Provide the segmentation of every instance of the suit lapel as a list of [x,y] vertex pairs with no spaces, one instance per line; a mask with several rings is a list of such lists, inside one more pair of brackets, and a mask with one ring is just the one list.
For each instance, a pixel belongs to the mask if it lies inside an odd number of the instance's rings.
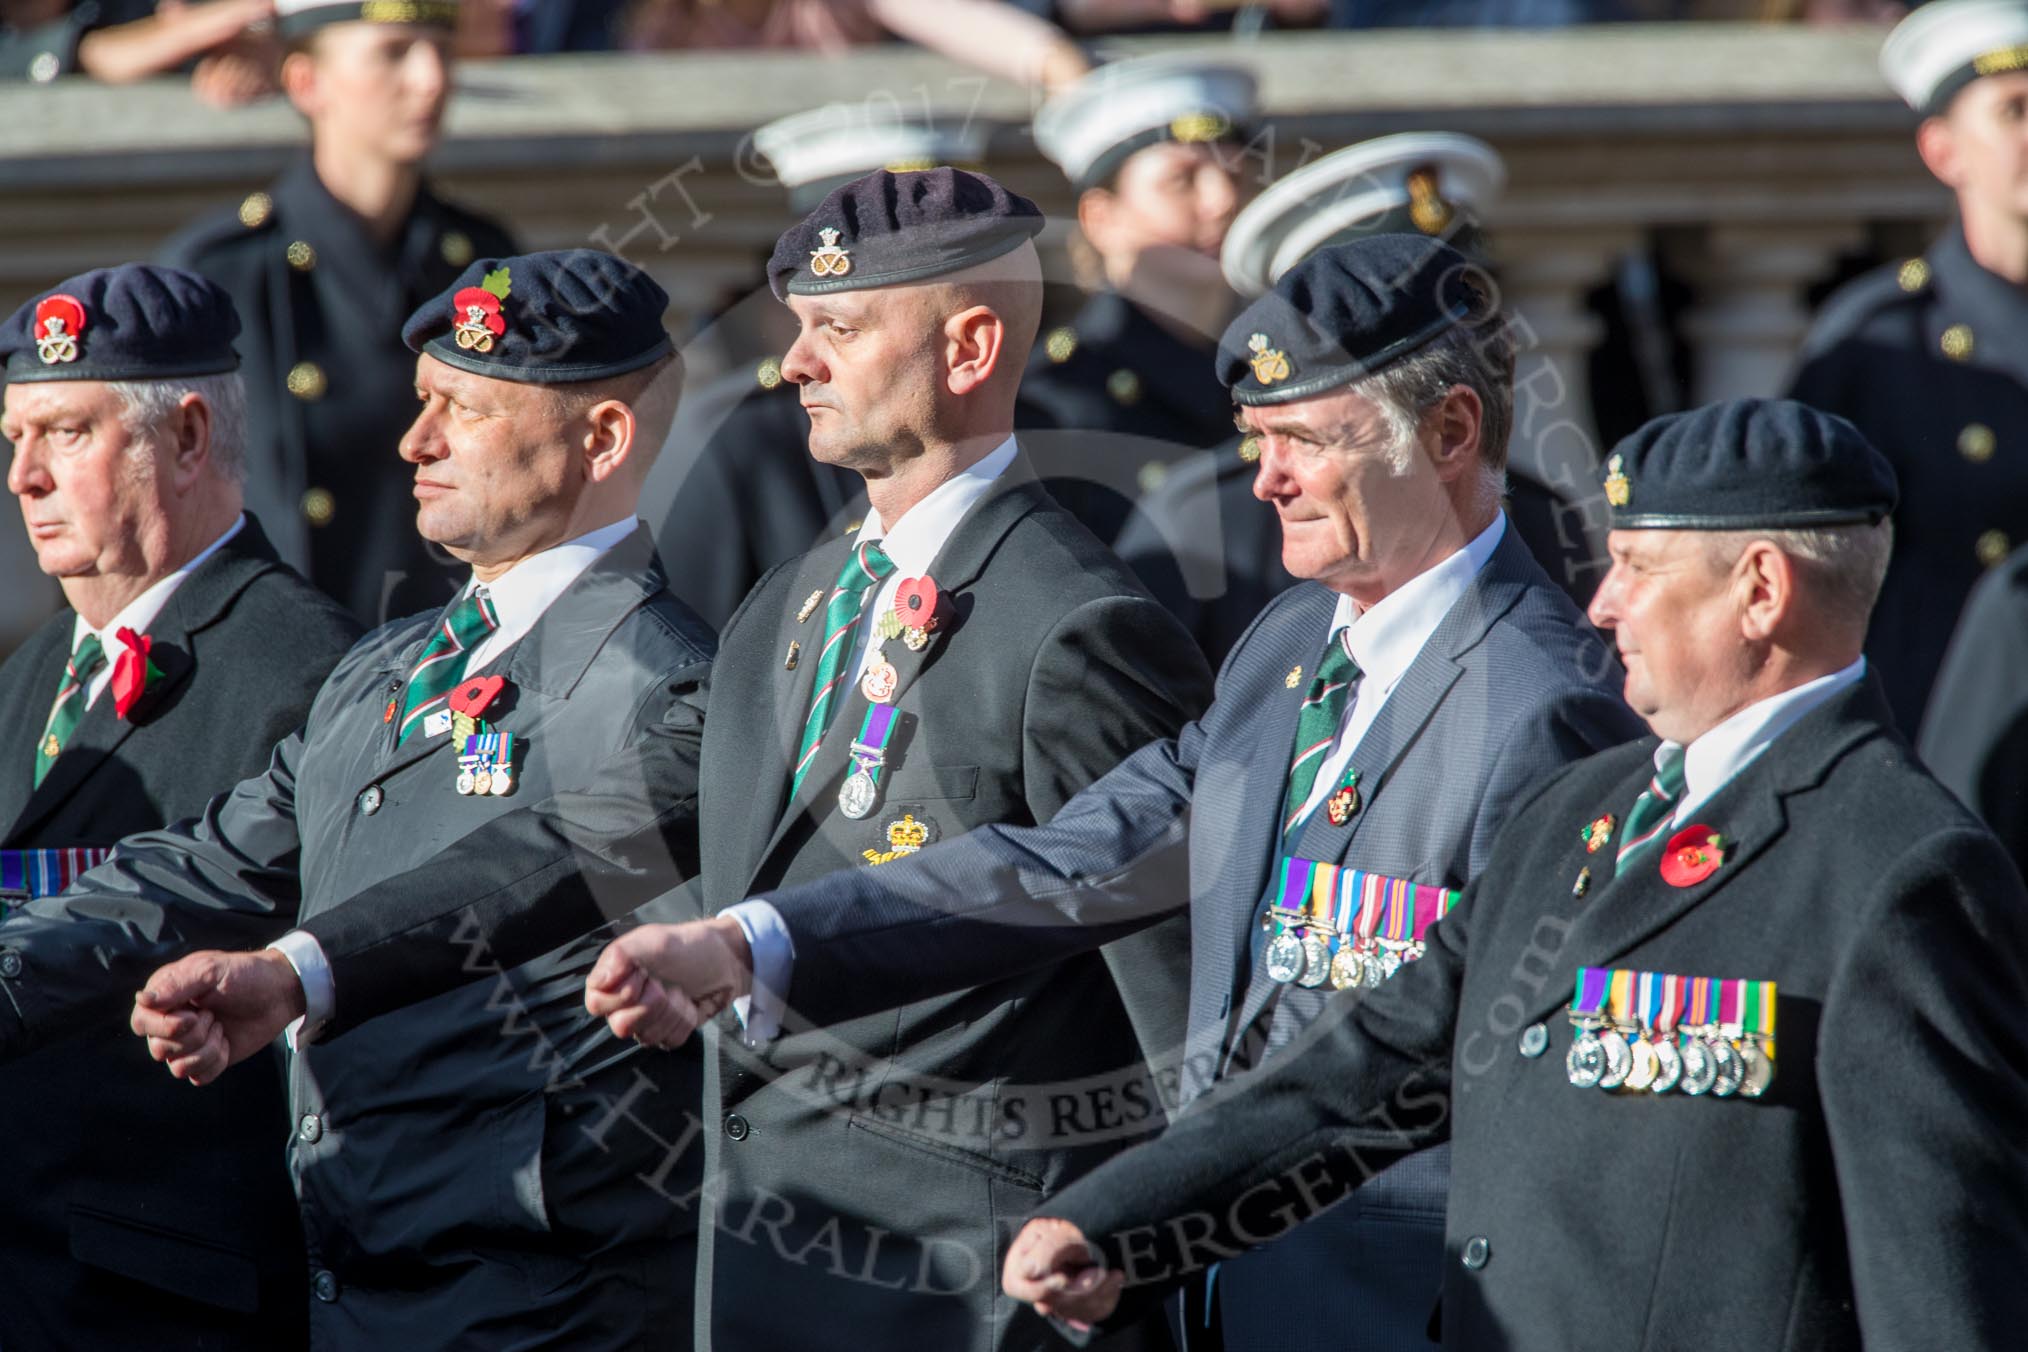
[[[882,650],[896,667],[899,680],[893,701],[898,711],[898,725],[890,747],[903,756],[914,718],[899,707],[912,684],[939,661],[943,652],[973,620],[974,597],[968,590],[991,561],[1008,532],[1047,498],[1024,457],[1019,456],[959,523],[933,560],[928,573],[936,582],[947,611],[942,626],[922,652],[912,652],[899,642],[887,642]],[[869,704],[856,683],[848,681],[841,691],[832,722],[795,798],[781,811],[747,881],[759,876],[790,834],[794,824],[808,816],[822,816],[850,759],[850,748]],[[807,683],[795,724],[798,738],[808,699]],[[831,560],[833,580],[845,557],[841,549]],[[786,774],[779,793],[787,792]]]
[[[110,682],[85,714],[71,740],[40,785],[30,792],[12,832],[26,839],[110,760],[136,728],[151,725],[170,709],[195,669],[194,641],[253,580],[279,564],[256,519],[248,516],[238,533],[184,580],[146,631],[151,640],[150,659],[160,673],[124,718],[117,716]],[[214,730],[217,737],[233,736],[230,728]]]
[[[1555,971],[1543,989],[1544,1004],[1531,1015],[1540,1019],[1567,1003],[1578,966],[1607,967],[1727,887],[1787,830],[1786,797],[1819,783],[1834,763],[1857,744],[1877,734],[1889,715],[1871,675],[1856,688],[1842,692],[1798,721],[1738,776],[1697,809],[1690,825],[1708,826],[1724,839],[1723,863],[1705,879],[1687,886],[1676,886],[1661,876],[1661,851],[1647,851],[1634,861],[1628,873],[1600,878],[1601,870],[1593,864],[1594,880],[1567,933]],[[1615,849],[1626,806],[1637,795],[1650,770],[1645,764],[1614,791],[1626,795],[1626,802],[1599,806],[1592,816],[1611,811],[1621,820],[1615,831]],[[1586,823],[1577,821],[1569,826],[1574,834]],[[1663,849],[1669,837],[1683,826],[1665,831]]]

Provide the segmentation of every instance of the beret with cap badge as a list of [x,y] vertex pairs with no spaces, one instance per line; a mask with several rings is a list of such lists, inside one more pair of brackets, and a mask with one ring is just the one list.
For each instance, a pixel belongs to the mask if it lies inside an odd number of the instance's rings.
[[835,189],[803,220],[780,237],[768,265],[769,284],[777,299],[921,282],[968,269],[1011,252],[1040,232],[1045,222],[1038,206],[984,175],[949,167],[907,172],[876,170]]
[[1697,530],[1794,529],[1877,523],[1895,510],[1898,494],[1896,474],[1886,458],[1847,420],[1789,399],[1744,399],[1722,402],[1654,419],[1617,444],[1601,469],[1612,529],[1674,529]]
[[20,306],[0,330],[0,357],[7,382],[58,381],[144,381],[217,374],[237,370],[241,362],[232,345],[241,325],[230,296],[212,281],[191,272],[152,264],[126,264],[92,271],[70,278]]
[[409,348],[474,374],[521,383],[550,384],[606,379],[640,369],[675,350],[662,320],[669,303],[667,293],[642,270],[616,256],[598,250],[574,249],[474,261],[445,292],[420,306],[405,323],[401,336]]

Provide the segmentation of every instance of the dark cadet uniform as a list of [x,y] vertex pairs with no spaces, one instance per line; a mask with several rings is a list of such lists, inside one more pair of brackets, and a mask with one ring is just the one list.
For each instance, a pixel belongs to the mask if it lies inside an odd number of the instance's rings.
[[1939,672],[1918,744],[1922,760],[1939,779],[1982,818],[2008,848],[2018,867],[2028,872],[2028,677],[2028,547],[2023,547],[1985,575],[1974,588]]
[[230,293],[244,321],[240,343],[249,395],[248,506],[269,525],[280,554],[368,625],[444,603],[462,576],[462,567],[420,538],[414,528],[413,467],[398,458],[399,441],[413,421],[415,355],[400,342],[401,323],[425,300],[444,289],[475,257],[511,255],[514,243],[498,224],[439,199],[424,184],[401,231],[385,245],[371,237],[361,219],[323,188],[307,153],[269,188],[191,226],[164,246],[163,260],[210,277]]
[[670,589],[715,629],[722,627],[758,579],[776,565],[799,556],[864,513],[864,482],[851,471],[815,462],[808,449],[809,419],[800,406],[799,387],[783,378],[778,358],[771,357],[727,373],[684,397],[672,433],[643,491],[642,514],[654,530],[663,556],[677,563]]
[[1852,420],[1895,466],[1901,486],[1892,560],[1872,621],[1867,649],[1900,726],[1913,736],[1965,598],[1981,575],[2028,538],[2028,390],[2028,293],[1978,265],[1955,225],[1923,256],[1889,266],[1849,284],[1828,302],[1807,340],[1790,396]]
[[[277,1058],[259,1055],[220,1079],[218,1095],[198,1094],[168,1077],[126,1027],[130,987],[120,985],[92,1019],[45,1043],[25,1036],[20,1007],[0,998],[0,1139],[8,1140],[8,1187],[0,1193],[1,1343],[12,1352],[145,1345],[274,1352],[304,1345],[300,1225],[278,1147],[288,1124]],[[0,666],[0,876],[0,905],[58,891],[82,853],[199,813],[209,799],[266,766],[269,747],[299,724],[325,675],[359,633],[351,619],[275,558],[255,520],[243,518],[234,534],[188,571],[144,630],[152,676],[129,703],[120,672],[133,653],[106,631],[104,657],[119,651],[112,678],[88,708],[70,675],[78,616],[64,607]],[[37,382],[200,378],[234,371],[232,302],[202,277],[129,264],[73,277],[21,307],[0,329],[5,379],[25,392]],[[0,973],[22,970],[14,923],[0,923]],[[71,957],[89,963],[89,940],[73,935]]]
[[[1364,999],[1341,993],[1301,1050],[1215,1092],[1155,1142],[1108,1163],[1038,1210],[1074,1222],[1138,1282],[1160,1284],[1337,1196],[1407,1148],[1449,1138],[1453,1154],[1441,1332],[1445,1347],[1523,1351],[1636,1346],[1826,1349],[2011,1346],[2028,1314],[2028,1204],[2018,1144],[2028,1129],[2028,896],[2000,845],[1923,770],[1894,730],[1877,684],[1864,676],[1816,702],[1691,814],[1620,859],[1659,765],[1653,738],[1602,753],[1553,778],[1496,837],[1485,873],[1429,932],[1426,956]],[[1606,483],[1615,528],[1726,529],[1878,520],[1893,504],[1892,470],[1848,425],[1792,403],[1747,401],[1663,419],[1618,446]]]

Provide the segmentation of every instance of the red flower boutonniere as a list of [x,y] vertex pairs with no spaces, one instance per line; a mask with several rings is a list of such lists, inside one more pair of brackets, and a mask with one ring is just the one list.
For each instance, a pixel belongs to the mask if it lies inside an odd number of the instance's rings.
[[475,719],[480,718],[506,688],[506,677],[497,674],[468,679],[452,690],[447,697],[447,706],[452,713],[466,715]]
[[125,649],[115,663],[110,682],[116,716],[124,721],[154,681],[162,674],[150,658],[152,637],[138,634],[130,628],[124,627],[117,631],[116,636]]
[[1665,881],[1675,887],[1690,887],[1714,874],[1724,861],[1728,843],[1717,831],[1707,825],[1694,824],[1675,834],[1665,846],[1660,859],[1660,872]]
[[941,598],[939,590],[933,579],[926,575],[921,577],[904,579],[897,588],[894,603],[894,613],[902,628],[902,640],[911,651],[920,651],[927,646],[928,636],[942,627],[939,609]]

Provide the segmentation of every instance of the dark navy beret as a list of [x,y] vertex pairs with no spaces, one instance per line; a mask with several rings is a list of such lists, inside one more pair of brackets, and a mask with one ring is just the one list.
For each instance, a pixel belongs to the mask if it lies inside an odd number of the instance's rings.
[[768,265],[769,284],[778,299],[918,282],[967,269],[1013,251],[1041,231],[1044,221],[1039,207],[986,176],[949,167],[907,172],[879,170],[856,179],[831,192],[810,215],[780,238]]
[[1239,405],[1271,405],[1311,397],[1372,374],[1417,353],[1454,328],[1486,323],[1498,317],[1482,285],[1483,271],[1453,247],[1425,235],[1381,234],[1318,250],[1286,271],[1269,291],[1248,305],[1226,329],[1219,351],[1220,375]]
[[4,359],[7,381],[139,381],[215,374],[237,370],[240,363],[232,344],[241,326],[230,296],[220,287],[195,273],[149,264],[127,264],[77,275],[25,303],[9,318],[0,334],[0,359]]
[[467,372],[520,383],[551,384],[605,379],[643,368],[674,350],[662,320],[669,303],[667,293],[639,268],[607,252],[578,248],[473,262],[450,288],[411,314],[401,333],[407,346]]
[[1613,529],[1725,530],[1806,528],[1879,522],[1893,511],[1898,498],[1896,474],[1888,461],[1850,421],[1794,401],[1747,399],[1714,404],[1654,419],[1616,445],[1601,471]]

